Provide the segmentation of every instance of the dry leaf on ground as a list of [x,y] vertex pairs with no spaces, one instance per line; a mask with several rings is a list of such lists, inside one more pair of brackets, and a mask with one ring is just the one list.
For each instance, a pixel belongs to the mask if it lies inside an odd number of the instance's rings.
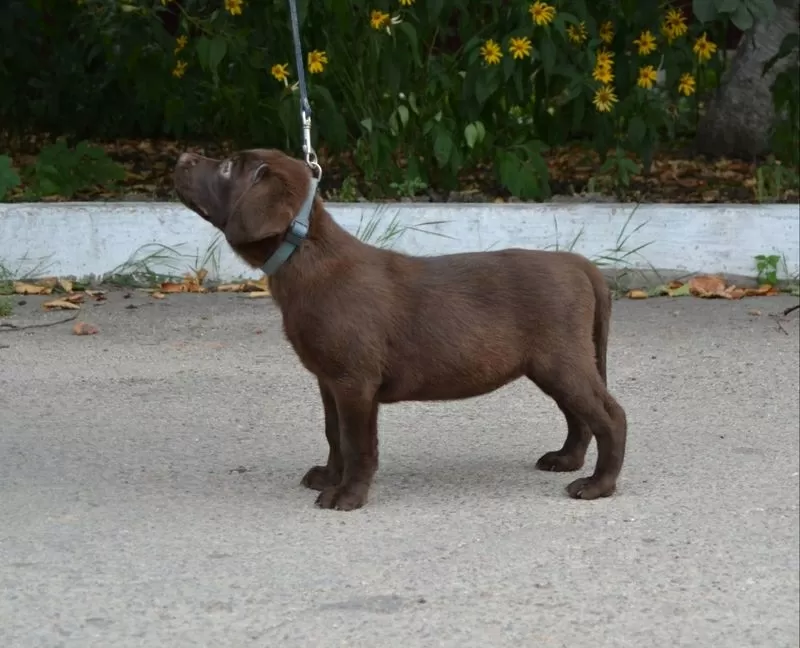
[[206,288],[202,285],[207,275],[208,271],[201,268],[200,270],[196,270],[190,273],[184,275],[182,284],[186,292],[197,293],[202,293],[206,292]]
[[46,277],[37,279],[36,282],[39,285],[47,287],[53,290],[58,284],[59,286],[59,281],[58,277],[53,276],[51,277]]
[[689,284],[689,291],[693,296],[705,298],[712,298],[716,297],[723,298],[727,298],[726,293],[726,283],[721,277],[714,275],[700,275],[690,279]]
[[249,298],[257,298],[268,297],[272,294],[268,291],[251,291],[247,294]]
[[67,293],[73,293],[73,282],[69,280],[65,279],[59,279],[58,284],[63,291]]
[[80,335],[78,336],[89,335],[93,335],[98,333],[99,331],[96,327],[84,322],[76,322],[73,327],[72,331],[74,335]]
[[52,293],[52,287],[24,282],[15,281],[13,284],[14,292],[21,295],[48,295]]
[[635,289],[631,290],[626,294],[629,299],[648,299],[648,293],[643,290]]
[[166,294],[175,293],[186,292],[186,286],[182,283],[166,282],[162,282],[159,287],[159,292]]
[[65,299],[57,299],[46,302],[45,301],[42,305],[45,310],[79,310],[81,306]]
[[215,290],[217,292],[244,292],[244,285],[246,284],[240,283],[237,284],[232,283],[228,284],[222,284],[217,286]]
[[161,292],[156,291],[151,294],[151,297],[155,299],[161,300],[165,299],[165,295]]

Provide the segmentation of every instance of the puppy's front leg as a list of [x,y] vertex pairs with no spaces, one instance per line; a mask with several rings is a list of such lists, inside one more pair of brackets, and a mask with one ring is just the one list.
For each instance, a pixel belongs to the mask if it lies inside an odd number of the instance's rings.
[[327,487],[338,485],[341,480],[342,472],[342,465],[338,411],[333,393],[324,385],[322,381],[318,381],[324,412],[325,433],[329,447],[329,453],[327,464],[314,466],[306,473],[302,480],[302,484],[310,489],[320,491]]
[[369,489],[378,464],[377,420],[378,414],[378,403],[375,397],[375,391],[360,388],[338,386],[333,390],[338,415],[342,464],[342,478],[339,484],[324,488],[315,502],[321,508],[347,511],[362,507],[366,502]]

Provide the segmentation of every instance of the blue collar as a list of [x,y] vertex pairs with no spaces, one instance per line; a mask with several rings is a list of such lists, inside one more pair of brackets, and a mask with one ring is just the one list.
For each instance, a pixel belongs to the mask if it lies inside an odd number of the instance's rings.
[[288,259],[307,237],[311,211],[318,184],[318,179],[311,176],[308,194],[296,217],[291,223],[283,241],[274,253],[270,256],[262,267],[262,271],[268,276],[274,274],[284,262]]

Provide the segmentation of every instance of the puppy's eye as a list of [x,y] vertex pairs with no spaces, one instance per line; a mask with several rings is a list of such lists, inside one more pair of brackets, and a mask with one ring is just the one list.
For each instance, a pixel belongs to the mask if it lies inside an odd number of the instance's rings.
[[225,159],[220,165],[219,171],[220,175],[224,178],[229,178],[233,167],[233,163],[230,159]]
[[262,163],[253,171],[253,182],[258,182],[263,178],[266,173],[268,169],[266,164]]

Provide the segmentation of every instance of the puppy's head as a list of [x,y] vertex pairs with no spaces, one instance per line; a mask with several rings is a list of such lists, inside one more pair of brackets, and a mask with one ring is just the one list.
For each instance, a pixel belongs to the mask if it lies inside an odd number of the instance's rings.
[[180,156],[173,173],[175,189],[182,203],[225,234],[227,241],[234,247],[257,243],[285,233],[306,198],[311,177],[309,168],[302,162],[276,150],[256,149],[237,151],[227,158],[219,160],[187,152]]

